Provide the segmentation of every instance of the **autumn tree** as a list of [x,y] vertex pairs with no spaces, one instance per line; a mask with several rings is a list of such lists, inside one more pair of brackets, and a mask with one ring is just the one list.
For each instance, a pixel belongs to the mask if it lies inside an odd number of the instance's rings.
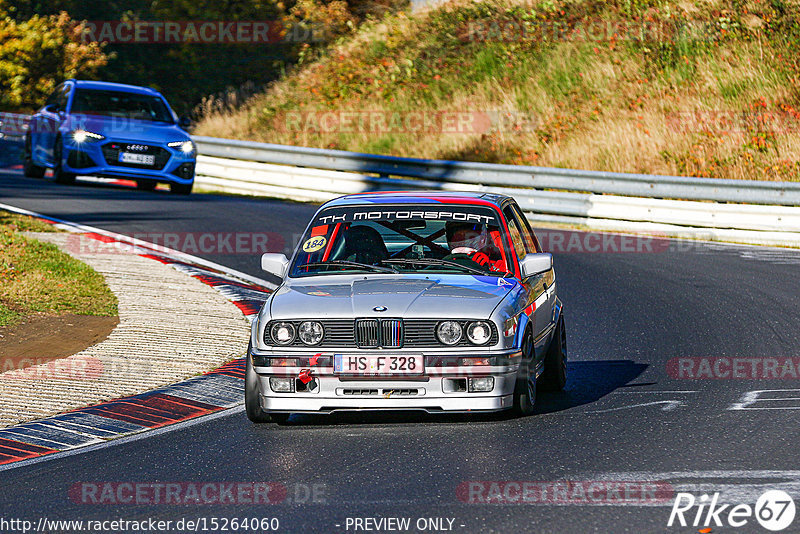
[[76,77],[92,77],[109,59],[98,43],[84,43],[81,39],[83,24],[73,21],[65,11],[57,15],[41,16],[35,15],[26,21],[18,22],[11,18],[7,4],[0,0],[0,109],[26,111],[36,108],[58,84],[65,79]]

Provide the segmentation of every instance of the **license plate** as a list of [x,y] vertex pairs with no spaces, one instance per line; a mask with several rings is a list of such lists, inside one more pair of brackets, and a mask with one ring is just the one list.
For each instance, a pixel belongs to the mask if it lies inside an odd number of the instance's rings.
[[147,165],[155,165],[155,156],[151,155],[141,154],[125,152],[119,152],[119,161],[123,163],[127,163]]
[[334,373],[338,374],[359,375],[412,375],[424,373],[424,357],[420,355],[356,355],[334,354]]

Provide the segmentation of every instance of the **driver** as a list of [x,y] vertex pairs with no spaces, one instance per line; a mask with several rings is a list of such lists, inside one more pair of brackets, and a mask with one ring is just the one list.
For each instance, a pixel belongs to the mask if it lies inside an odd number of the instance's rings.
[[465,255],[474,262],[493,271],[505,271],[506,267],[499,251],[492,240],[487,227],[482,224],[455,222],[449,222],[446,226],[446,236],[451,255]]

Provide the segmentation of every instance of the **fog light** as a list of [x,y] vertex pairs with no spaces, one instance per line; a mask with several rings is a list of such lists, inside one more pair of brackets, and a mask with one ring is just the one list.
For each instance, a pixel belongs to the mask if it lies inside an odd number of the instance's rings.
[[494,377],[476,377],[474,378],[469,378],[469,392],[487,392],[492,390],[494,386]]
[[294,391],[294,379],[290,378],[282,377],[270,377],[269,381],[270,383],[270,387],[273,392],[282,393],[290,393]]

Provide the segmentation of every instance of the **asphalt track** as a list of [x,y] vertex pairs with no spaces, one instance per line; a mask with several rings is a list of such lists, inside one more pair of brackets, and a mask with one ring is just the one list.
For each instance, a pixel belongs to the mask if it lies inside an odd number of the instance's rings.
[[[795,379],[676,379],[667,372],[669,360],[680,357],[800,357],[800,313],[799,254],[789,251],[673,242],[652,252],[556,252],[558,291],[565,304],[569,341],[569,380],[565,393],[538,395],[538,414],[528,418],[427,416],[407,413],[375,415],[295,416],[287,426],[250,424],[241,411],[143,438],[0,472],[0,508],[5,519],[148,519],[278,517],[281,532],[368,532],[347,527],[347,518],[409,517],[413,526],[418,518],[451,518],[453,532],[697,532],[699,527],[667,527],[671,503],[627,502],[583,503],[466,504],[456,488],[468,481],[660,481],[674,491],[690,491],[697,496],[722,490],[727,503],[753,503],[764,490],[781,488],[800,499],[797,444],[800,440],[800,383]],[[290,248],[316,207],[288,202],[213,195],[174,196],[103,185],[60,186],[49,180],[24,179],[17,170],[0,171],[0,202],[125,234],[176,232],[276,232],[275,248]],[[174,505],[84,504],[68,491],[82,482],[204,482],[277,482],[287,487],[289,499],[278,504]],[[256,254],[197,254],[247,273],[261,277]],[[720,529],[725,532],[765,532],[752,517],[746,527]],[[317,485],[317,502],[306,499],[306,489]],[[799,518],[784,532],[800,532]],[[685,516],[691,522],[696,508]]]

